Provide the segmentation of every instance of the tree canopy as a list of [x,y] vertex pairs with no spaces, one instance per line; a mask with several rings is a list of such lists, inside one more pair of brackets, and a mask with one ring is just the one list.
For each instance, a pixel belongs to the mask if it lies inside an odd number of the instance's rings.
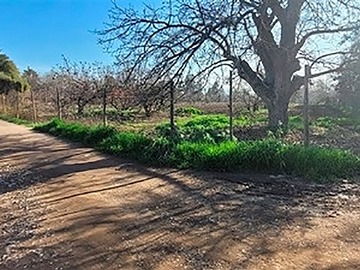
[[30,86],[26,79],[20,73],[18,69],[12,60],[10,60],[8,56],[4,54],[0,53],[0,94],[7,93],[11,90],[22,91],[23,91],[27,90]]
[[162,6],[156,7],[145,6],[143,11],[118,6],[114,0],[114,6],[110,12],[110,20],[104,30],[97,32],[101,36],[100,41],[110,52],[117,56],[118,62],[122,67],[130,68],[135,73],[140,69],[150,70],[148,78],[160,80],[165,77],[176,78],[189,72],[200,75],[209,73],[225,65],[237,71],[237,75],[247,82],[255,92],[265,103],[269,112],[269,126],[276,127],[287,124],[288,118],[287,110],[290,98],[305,83],[301,71],[301,66],[308,62],[317,72],[312,77],[318,76],[337,70],[340,56],[347,52],[338,44],[343,40],[343,36],[358,28],[360,15],[360,3],[355,0],[321,0],[315,1],[301,0],[172,0],[163,2]]

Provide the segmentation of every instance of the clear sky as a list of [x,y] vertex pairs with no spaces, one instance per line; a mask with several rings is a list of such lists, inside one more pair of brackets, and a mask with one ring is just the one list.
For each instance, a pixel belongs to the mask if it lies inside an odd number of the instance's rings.
[[[42,73],[48,71],[57,64],[61,63],[61,55],[63,54],[72,61],[98,61],[106,63],[113,63],[113,58],[109,55],[104,53],[100,45],[97,44],[98,37],[90,31],[97,29],[102,29],[103,23],[107,21],[108,17],[108,11],[112,6],[111,0],[0,0],[0,49],[13,60],[20,70],[25,70],[28,66]],[[141,2],[137,1],[123,0],[117,1],[118,5],[128,6],[130,4],[137,6],[141,6]]]

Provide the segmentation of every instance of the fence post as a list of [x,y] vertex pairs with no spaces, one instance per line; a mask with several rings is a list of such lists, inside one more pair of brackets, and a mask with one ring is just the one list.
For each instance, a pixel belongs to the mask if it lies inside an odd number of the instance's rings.
[[103,102],[103,113],[102,111],[103,125],[106,126],[107,126],[107,111],[106,113],[107,107],[107,88],[105,85],[103,88],[102,98],[103,96],[102,104]]
[[59,119],[62,119],[62,111],[61,106],[60,93],[59,86],[56,86],[56,95],[57,111],[57,115]]
[[229,83],[229,119],[230,139],[232,142],[233,138],[233,103],[233,72],[234,71],[230,70]]
[[175,111],[174,92],[175,88],[174,83],[172,80],[170,83],[170,125],[172,136],[174,135],[175,131]]
[[309,146],[310,142],[310,137],[309,116],[309,85],[310,73],[310,69],[309,65],[306,65],[305,68],[305,74],[304,78],[305,82],[304,89],[304,102],[303,106],[304,106],[303,110],[304,116],[303,114],[304,120],[304,146],[307,147]]

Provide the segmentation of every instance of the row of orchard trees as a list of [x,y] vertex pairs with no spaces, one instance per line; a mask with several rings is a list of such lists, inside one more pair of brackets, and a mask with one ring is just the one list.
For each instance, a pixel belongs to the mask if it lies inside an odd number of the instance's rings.
[[[146,78],[147,72],[138,72],[136,76],[129,76],[129,71],[118,70],[113,66],[105,66],[100,63],[72,62],[64,57],[62,63],[48,73],[41,75],[31,68],[26,69],[21,75],[13,62],[7,56],[2,56],[11,64],[9,70],[11,75],[8,80],[3,79],[1,88],[3,99],[3,111],[6,112],[8,107],[16,111],[16,115],[19,116],[19,108],[22,108],[22,117],[31,118],[36,121],[39,115],[43,118],[49,118],[54,116],[63,117],[73,117],[80,118],[85,116],[92,110],[99,112],[108,108],[118,112],[131,111],[143,114],[148,117],[154,113],[169,106],[170,102],[170,96],[169,80],[162,80],[152,81]],[[203,80],[189,75],[174,85],[174,102],[181,102],[189,104],[196,102],[226,102],[228,98],[226,85],[215,78],[210,84]],[[234,96],[245,105],[251,107],[250,103],[258,104],[259,99],[246,88],[237,87]],[[26,89],[31,89],[23,93]]]
[[84,117],[89,108],[96,109],[102,109],[106,106],[110,106],[116,110],[143,109],[149,115],[155,110],[162,106],[166,99],[166,94],[165,90],[161,88],[159,84],[152,86],[144,91],[145,87],[138,82],[126,80],[125,73],[116,71],[112,66],[105,66],[99,63],[91,63],[83,62],[75,63],[64,58],[63,63],[45,75],[41,76],[31,69],[27,69],[24,74],[31,86],[31,96],[34,97],[36,107],[41,110],[60,117]]
[[[15,114],[19,116],[21,106],[24,110],[23,116],[37,120],[37,115],[52,117],[56,115],[60,117],[84,117],[92,108],[96,108],[99,115],[100,110],[110,108],[114,111],[120,112],[130,110],[143,113],[147,116],[151,116],[154,112],[166,108],[170,102],[169,88],[166,81],[159,81],[153,84],[144,78],[146,74],[130,77],[126,71],[119,72],[112,66],[105,66],[99,63],[91,63],[83,62],[75,63],[64,58],[62,63],[50,72],[41,76],[34,70],[29,68],[21,75],[14,63],[4,54],[0,54],[0,91],[3,112],[7,111],[7,105],[13,108]],[[358,41],[352,45],[352,62],[344,57],[344,68],[334,75],[335,83],[328,85],[321,80],[312,85],[311,97],[312,104],[329,101],[332,105],[337,104],[357,112],[360,106],[359,61],[355,59],[360,55]],[[200,102],[228,102],[227,85],[216,80],[209,84],[199,78],[189,75],[175,85],[175,100],[189,105]],[[259,108],[262,104],[261,99],[253,93],[248,86],[241,85],[239,80],[234,81],[233,100],[241,103],[243,107],[252,110]],[[298,103],[302,101],[301,92],[292,98]]]

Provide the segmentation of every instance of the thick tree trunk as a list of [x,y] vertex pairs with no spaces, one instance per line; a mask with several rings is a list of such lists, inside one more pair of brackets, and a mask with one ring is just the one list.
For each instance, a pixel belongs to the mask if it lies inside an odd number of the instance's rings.
[[[302,77],[296,76],[294,78],[293,73],[300,69],[299,61],[294,58],[289,60],[286,54],[282,55],[281,52],[271,56],[265,49],[262,56],[265,58],[270,57],[269,63],[273,63],[266,68],[265,67],[266,78],[262,79],[257,73],[253,71],[249,64],[246,61],[236,60],[235,65],[241,78],[242,78],[251,86],[254,91],[265,103],[268,110],[268,125],[271,130],[275,131],[279,129],[287,131],[288,121],[288,108],[291,96],[298,90],[303,82]],[[257,49],[261,50],[267,47],[260,47]]]
[[277,99],[270,103],[267,103],[268,115],[269,113],[268,122],[269,128],[274,131],[281,129],[282,129],[286,130],[288,125],[288,112],[289,100],[283,99]]

